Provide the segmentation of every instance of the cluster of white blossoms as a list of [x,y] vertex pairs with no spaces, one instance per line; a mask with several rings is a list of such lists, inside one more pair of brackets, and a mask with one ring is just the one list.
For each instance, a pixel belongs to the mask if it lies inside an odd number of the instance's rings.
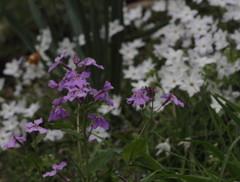
[[[160,83],[158,90],[165,94],[176,88],[187,92],[190,98],[195,95],[202,87],[207,88],[210,93],[217,93],[233,101],[240,95],[240,92],[233,91],[230,85],[226,91],[226,85],[223,84],[223,79],[226,81],[233,74],[240,70],[240,59],[235,59],[234,56],[229,56],[231,49],[240,50],[240,29],[236,29],[231,32],[219,25],[231,21],[235,21],[239,23],[240,19],[240,1],[232,0],[210,0],[206,1],[198,0],[194,0],[196,5],[194,10],[187,4],[185,0],[174,0],[168,1],[160,0],[156,0],[151,7],[144,10],[139,6],[129,9],[124,8],[124,17],[125,27],[130,25],[137,27],[136,23],[130,24],[146,14],[146,12],[151,11],[149,14],[160,12],[165,12],[171,19],[168,24],[151,35],[151,39],[156,42],[152,47],[153,57],[142,58],[143,62],[139,64],[134,62],[139,53],[139,48],[147,44],[142,41],[142,39],[138,39],[132,42],[123,43],[119,52],[122,54],[124,67],[123,72],[124,78],[132,80],[133,89],[148,86],[152,83]],[[216,8],[218,6],[225,9],[222,17],[217,18],[212,15],[199,13],[197,8],[200,3]],[[219,113],[221,107],[213,98],[211,106]],[[154,27],[153,22],[146,23],[140,28],[149,27]],[[131,46],[135,42],[140,40],[139,46]],[[155,71],[157,75],[148,74],[151,70]],[[156,70],[155,65],[161,65],[160,70]],[[212,89],[213,83],[215,84],[215,89]],[[236,45],[234,48],[234,41]]]
[[51,42],[52,42],[52,38],[51,33],[49,28],[44,29],[40,30],[40,34],[37,37],[37,42],[38,40],[39,44],[35,45],[35,48],[40,55],[41,59],[45,61],[46,61],[47,66],[48,65],[52,64],[51,63],[50,59],[45,52],[45,51],[49,50]]

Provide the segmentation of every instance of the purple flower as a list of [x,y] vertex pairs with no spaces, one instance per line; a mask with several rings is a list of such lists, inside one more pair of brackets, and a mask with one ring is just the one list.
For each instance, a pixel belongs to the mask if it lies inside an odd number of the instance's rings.
[[30,133],[34,131],[38,131],[42,134],[43,133],[47,133],[48,131],[48,130],[39,126],[40,123],[42,123],[42,118],[39,119],[35,120],[34,119],[34,123],[31,122],[25,123],[26,128],[27,126],[26,132],[29,132]]
[[44,174],[43,175],[44,178],[48,176],[53,176],[57,174],[58,175],[64,180],[66,181],[70,181],[71,180],[67,178],[62,175],[57,171],[60,170],[61,170],[67,165],[66,162],[61,162],[61,164],[60,165],[54,164],[53,163],[52,167],[54,170],[50,172],[47,172]]
[[155,89],[154,87],[145,87],[145,89],[147,92],[150,98],[154,98],[155,96],[155,92],[156,94]]
[[74,56],[72,59],[74,63],[74,64],[78,64],[79,60],[79,57],[75,55]]
[[104,69],[104,67],[95,63],[97,62],[92,58],[89,57],[85,59],[79,63],[78,64],[78,65],[76,66],[81,67],[84,65],[86,66],[84,70],[85,71],[87,71],[89,66],[92,65],[93,65],[101,69]]
[[67,51],[66,51],[62,53],[60,57],[55,58],[55,63],[50,66],[48,72],[52,71],[58,64],[62,64],[62,66],[63,66],[67,69],[71,71],[72,69],[68,66],[65,64],[61,62],[61,60],[67,53]]
[[176,97],[177,96],[175,96],[171,93],[169,93],[169,94],[161,96],[160,98],[165,98],[166,100],[166,101],[162,103],[162,107],[163,106],[168,102],[170,101],[168,100],[172,100],[176,105],[181,105],[179,106],[184,107],[184,103],[180,102]]
[[118,174],[117,177],[121,179],[122,181],[127,182],[129,181],[122,176]]
[[54,80],[50,80],[48,86],[52,88],[54,88],[58,86],[58,85]]
[[147,96],[143,94],[147,92],[147,91],[143,89],[139,89],[141,90],[135,90],[133,91],[133,95],[129,98],[127,98],[127,103],[130,104],[133,102],[132,106],[134,107],[138,105],[138,106],[143,107],[145,103],[146,102],[150,100],[150,99],[152,99]]
[[7,144],[4,145],[2,149],[5,150],[8,148],[15,147],[16,146],[16,142],[17,143],[23,147],[24,147],[24,144],[18,140],[26,141],[26,138],[24,137],[20,137],[17,135],[13,135],[9,141],[8,140]]
[[102,115],[101,115],[97,113],[93,113],[93,114],[87,116],[88,119],[93,119],[93,122],[91,126],[94,130],[95,129],[99,126],[100,126],[106,130],[110,127],[109,126],[108,122],[106,122]]
[[104,88],[99,91],[95,94],[94,94],[93,98],[94,96],[94,101],[98,101],[99,99],[103,99],[108,105],[113,106],[114,106],[113,102],[111,101],[109,96],[107,92],[108,91],[114,88],[115,87],[112,87],[110,82],[106,81],[104,85]]
[[61,103],[63,99],[61,98],[57,99],[53,99],[55,100],[51,103],[53,104],[52,108],[53,108],[51,112],[50,113],[50,118],[49,116],[48,121],[56,120],[59,119],[67,117],[69,117],[69,115],[67,114],[65,109],[60,106]]
[[69,91],[66,97],[65,95],[63,98],[64,103],[65,102],[69,100],[70,101],[74,101],[72,100],[83,98],[84,100],[87,95],[87,93],[91,90],[86,87],[80,88],[82,89],[75,87],[75,88],[69,89]]

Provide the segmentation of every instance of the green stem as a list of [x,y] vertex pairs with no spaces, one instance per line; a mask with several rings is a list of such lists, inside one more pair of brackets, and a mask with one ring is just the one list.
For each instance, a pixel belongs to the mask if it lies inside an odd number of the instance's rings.
[[[78,147],[78,153],[80,168],[81,173],[83,170],[82,160],[81,145],[79,140],[77,141]],[[79,119],[80,115],[78,111],[77,118],[77,132],[80,133],[80,123]],[[83,177],[81,175],[81,180],[84,181]],[[80,104],[78,104],[78,110],[80,108]]]
[[87,116],[87,112],[85,112],[85,108],[82,109],[84,109],[84,113],[86,113],[82,115],[84,116],[83,119],[83,126],[84,142],[84,148],[86,156],[85,155],[86,161],[86,167],[87,177],[86,181],[89,182],[89,167],[88,162],[89,164],[88,157],[88,136],[86,134],[86,126],[87,122],[86,120]]

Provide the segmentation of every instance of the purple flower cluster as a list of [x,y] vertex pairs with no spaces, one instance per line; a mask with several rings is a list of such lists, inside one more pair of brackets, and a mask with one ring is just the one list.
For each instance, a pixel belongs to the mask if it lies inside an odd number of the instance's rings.
[[[127,103],[129,104],[133,103],[132,105],[133,107],[138,106],[140,106],[142,109],[144,106],[144,104],[152,99],[154,99],[155,95],[155,91],[153,87],[146,87],[138,90],[134,90],[133,93],[133,95],[129,98],[127,98]],[[184,103],[183,103],[177,99],[178,98],[171,93],[169,93],[169,94],[161,96],[160,98],[164,98],[167,100],[161,104],[163,105],[161,106],[167,105],[165,104],[171,100],[177,105],[181,105],[179,106],[184,107]],[[144,94],[148,94],[149,96],[149,97],[146,95]]]
[[[51,79],[48,86],[52,88],[57,88],[60,92],[64,89],[68,91],[66,95],[61,98],[56,99],[51,103],[53,104],[52,108],[53,108],[48,119],[50,121],[59,119],[69,117],[66,111],[60,104],[69,101],[71,102],[75,100],[79,103],[84,102],[85,98],[89,95],[91,95],[95,102],[102,100],[106,102],[110,106],[114,106],[114,105],[109,96],[107,92],[113,88],[110,82],[106,81],[103,88],[99,91],[90,87],[90,83],[86,79],[90,77],[89,66],[95,66],[100,69],[104,69],[104,66],[98,65],[94,59],[89,57],[79,62],[79,58],[75,55],[73,59],[74,64],[79,68],[84,67],[83,72],[79,73],[73,70],[63,63],[62,64],[61,59],[65,56],[67,52],[64,52],[61,56],[56,58],[54,64],[49,67],[49,72],[53,70],[59,64],[63,66],[68,70],[61,81],[58,83]],[[93,119],[92,128],[99,126],[103,127],[104,129],[108,129],[108,124],[103,117],[99,115],[94,113],[94,114],[88,116],[89,119]]]
[[[48,131],[48,130],[39,126],[42,122],[42,118],[35,120],[33,124],[32,122],[25,123],[26,128],[26,132],[30,132],[29,133],[36,131],[34,132],[38,132],[42,134],[43,133],[47,133]],[[2,149],[5,150],[8,148],[10,148],[15,147],[17,143],[21,146],[24,147],[25,145],[20,141],[26,141],[26,138],[25,137],[21,137],[17,135],[13,135],[7,143],[7,144],[4,145]]]
[[133,91],[133,95],[129,98],[127,98],[127,103],[129,104],[133,103],[132,105],[133,107],[138,106],[140,106],[142,109],[144,106],[144,104],[150,100],[152,99],[144,94],[148,92],[143,88],[142,89],[136,90]]
[[58,170],[61,170],[67,165],[66,162],[61,162],[60,165],[54,164],[53,163],[52,167],[54,170],[50,172],[47,172],[44,174],[43,175],[44,178],[48,176],[53,176],[57,174],[58,175],[65,181],[69,181],[71,180],[67,178],[58,172]]

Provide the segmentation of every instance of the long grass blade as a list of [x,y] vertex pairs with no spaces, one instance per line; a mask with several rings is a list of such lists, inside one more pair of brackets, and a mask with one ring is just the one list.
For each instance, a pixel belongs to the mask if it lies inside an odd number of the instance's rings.
[[30,30],[28,29],[23,25],[5,9],[3,5],[0,5],[0,8],[4,16],[5,16],[9,23],[20,38],[26,46],[31,52],[35,52],[36,51],[34,47],[34,42],[33,40],[35,39],[34,36]]
[[34,0],[27,0],[27,1],[29,5],[29,7],[33,16],[33,17],[35,20],[39,28],[42,29],[46,27],[46,25],[44,21],[43,20],[41,13]]

